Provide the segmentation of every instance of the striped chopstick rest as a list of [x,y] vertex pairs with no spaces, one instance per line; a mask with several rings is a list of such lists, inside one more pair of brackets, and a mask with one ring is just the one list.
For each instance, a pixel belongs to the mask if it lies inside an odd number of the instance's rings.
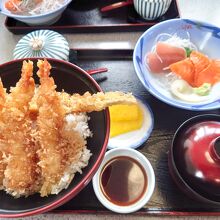
[[56,32],[48,30],[38,30],[30,33],[26,35],[21,39],[20,39],[15,48],[13,54],[14,59],[26,58],[37,57],[51,58],[63,60],[68,60],[69,58],[69,47],[68,43],[64,37],[60,34]]
[[171,4],[172,0],[134,0],[134,5],[135,9],[140,16],[147,20],[152,20],[156,19],[166,13],[169,8],[170,4]]

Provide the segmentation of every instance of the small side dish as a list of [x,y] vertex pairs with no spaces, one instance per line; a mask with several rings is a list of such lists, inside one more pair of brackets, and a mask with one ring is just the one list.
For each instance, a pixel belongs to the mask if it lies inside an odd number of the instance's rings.
[[129,213],[137,211],[147,203],[151,197],[153,193],[155,185],[155,177],[153,169],[150,163],[146,157],[139,152],[133,149],[123,148],[117,148],[119,149],[114,149],[107,152],[103,161],[97,172],[93,178],[93,187],[96,195],[100,202],[107,208],[115,212],[122,213]]
[[110,138],[108,144],[108,148],[110,149],[124,147],[132,148],[136,148],[143,144],[147,140],[151,133],[153,129],[154,123],[154,119],[152,111],[149,106],[146,102],[136,97],[137,103],[134,105],[114,105],[109,108],[110,112]]
[[36,86],[33,77],[33,61],[23,62],[21,77],[16,86],[11,88],[8,94],[0,80],[0,134],[0,185],[3,190],[15,197],[26,196],[39,192],[42,197],[52,194],[57,194],[62,190],[68,187],[77,172],[82,174],[82,169],[88,165],[92,152],[87,147],[87,138],[92,137],[92,131],[90,131],[88,124],[89,118],[85,112],[100,111],[113,104],[133,104],[137,102],[131,94],[126,94],[119,92],[110,92],[105,94],[101,92],[93,95],[87,92],[83,95],[75,94],[71,95],[64,92],[57,92],[55,83],[53,79],[50,75],[51,66],[47,60],[39,60],[37,64],[39,69],[37,74],[40,79],[40,85]]

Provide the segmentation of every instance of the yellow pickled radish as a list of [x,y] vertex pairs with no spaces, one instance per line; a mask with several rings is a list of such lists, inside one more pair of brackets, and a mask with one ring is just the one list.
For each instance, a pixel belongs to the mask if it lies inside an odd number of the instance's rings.
[[143,123],[143,112],[139,104],[135,104],[137,105],[116,105],[109,107],[110,115],[110,121],[111,119],[110,128],[110,137],[113,137],[122,134],[132,131],[137,130],[141,128]]
[[139,105],[114,105],[109,108],[111,119],[111,121],[127,121],[136,120],[138,118],[139,114]]

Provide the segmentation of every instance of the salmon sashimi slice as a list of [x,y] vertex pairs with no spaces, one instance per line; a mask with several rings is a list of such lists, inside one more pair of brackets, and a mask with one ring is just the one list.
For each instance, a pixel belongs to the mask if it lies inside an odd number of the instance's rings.
[[191,86],[195,87],[199,87],[203,85],[205,83],[209,83],[212,85],[219,81],[220,81],[220,60],[214,60],[210,59],[205,55],[197,51],[192,51],[190,55],[190,57],[178,62],[171,64],[169,67],[171,71],[179,76],[184,80],[188,82]]
[[190,58],[187,58],[183,60],[172,64],[169,67],[172,72],[179,76],[184,80],[188,82],[191,86],[194,86],[194,66]]
[[192,51],[190,55],[190,58],[194,66],[194,79],[195,85],[199,74],[199,73],[206,69],[210,64],[210,59],[205,55],[197,51]]
[[213,60],[211,60],[209,66],[204,69],[198,73],[197,72],[197,77],[195,79],[195,86],[198,87],[202,86],[205,83],[210,83],[212,85],[219,81],[220,79],[220,66],[217,66],[216,62]]
[[220,60],[213,60],[215,67],[216,73],[215,77],[215,81],[218,82],[220,81]]
[[210,59],[205,55],[197,51],[192,51],[190,55],[190,58],[192,62],[193,63],[195,68],[195,72],[200,72],[202,71],[209,66],[210,62]]

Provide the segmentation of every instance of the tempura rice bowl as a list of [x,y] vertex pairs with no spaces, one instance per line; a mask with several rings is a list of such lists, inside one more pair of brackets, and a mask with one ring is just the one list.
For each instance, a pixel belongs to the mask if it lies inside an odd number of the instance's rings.
[[[50,195],[47,197],[42,197],[38,194],[31,195],[27,198],[23,197],[15,199],[4,191],[0,191],[0,200],[5,202],[0,203],[0,217],[22,217],[46,212],[59,206],[71,199],[79,193],[90,181],[97,170],[103,158],[106,151],[109,134],[109,114],[108,110],[103,110],[105,111],[88,113],[87,115],[77,115],[80,117],[74,117],[70,115],[67,117],[67,121],[78,120],[83,123],[76,129],[81,129],[86,136],[91,136],[92,131],[92,137],[87,137],[87,148],[82,152],[82,156],[77,165],[70,168],[75,176],[67,188],[61,191],[56,195]],[[91,93],[95,93],[101,91],[101,89],[97,83],[83,70],[75,65],[71,64],[67,62],[54,59],[48,59],[48,60],[52,66],[51,74],[57,86],[57,91],[62,91],[62,89],[71,94],[76,93],[83,94],[87,91]],[[16,60],[0,65],[0,75],[4,85],[7,88],[14,86],[20,77],[20,72],[23,60],[24,59]],[[34,61],[34,73],[37,69],[36,64],[38,59],[33,57],[31,60]],[[36,83],[40,83],[36,73],[34,77]],[[60,183],[61,189],[65,183],[66,185],[65,177],[64,181]],[[88,123],[88,127],[86,127],[85,117],[87,121],[87,116],[89,117]],[[78,173],[82,171],[82,174]],[[75,171],[80,171],[76,173]]]

